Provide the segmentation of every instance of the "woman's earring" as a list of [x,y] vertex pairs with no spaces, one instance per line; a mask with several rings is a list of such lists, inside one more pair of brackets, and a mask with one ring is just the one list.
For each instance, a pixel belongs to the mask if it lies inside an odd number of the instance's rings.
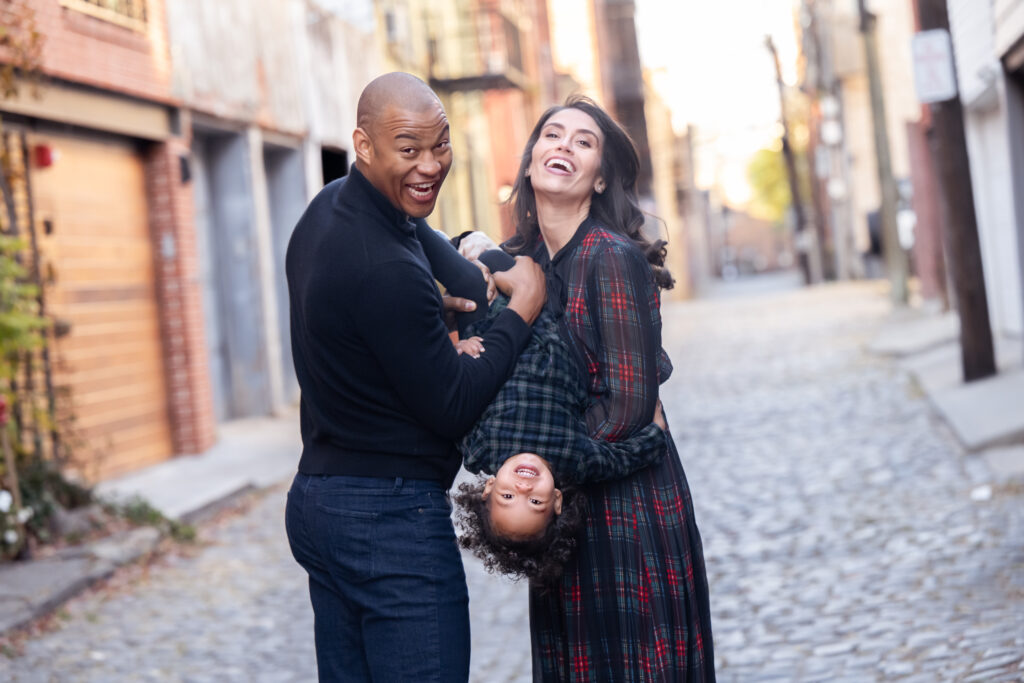
[[530,169],[526,169],[524,176],[526,177],[530,177]]
[[605,182],[602,180],[598,180],[595,185],[595,191],[599,194],[603,193],[606,188]]

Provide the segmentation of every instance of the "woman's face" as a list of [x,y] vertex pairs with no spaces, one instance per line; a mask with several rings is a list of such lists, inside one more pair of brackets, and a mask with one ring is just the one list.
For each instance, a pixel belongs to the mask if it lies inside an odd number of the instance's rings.
[[567,108],[555,113],[546,121],[533,148],[529,170],[530,180],[535,194],[567,199],[586,199],[599,187],[604,187],[600,172],[604,135],[592,117],[579,109]]
[[523,453],[509,458],[494,476],[487,480],[482,496],[487,501],[492,527],[499,536],[519,540],[539,536],[554,516],[561,513],[562,494],[555,486],[553,476],[546,461],[535,454]]

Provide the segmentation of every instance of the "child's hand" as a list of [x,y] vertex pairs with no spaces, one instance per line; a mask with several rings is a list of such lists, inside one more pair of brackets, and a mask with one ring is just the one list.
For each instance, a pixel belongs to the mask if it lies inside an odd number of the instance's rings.
[[660,398],[656,404],[656,408],[653,419],[653,423],[660,427],[663,431],[667,430],[667,424],[664,417],[662,404]]
[[461,255],[468,260],[473,261],[477,260],[482,253],[490,249],[498,249],[497,245],[484,233],[479,231],[475,231],[462,238],[459,244],[458,250]]
[[484,351],[483,341],[482,337],[474,336],[466,339],[462,339],[454,343],[458,354],[466,353],[474,358],[479,358]]

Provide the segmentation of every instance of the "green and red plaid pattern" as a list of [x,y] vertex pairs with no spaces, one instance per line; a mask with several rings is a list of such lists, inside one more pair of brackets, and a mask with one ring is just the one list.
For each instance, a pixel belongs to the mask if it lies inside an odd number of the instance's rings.
[[[668,437],[668,454],[654,465],[622,478],[587,486],[588,519],[577,549],[557,587],[547,591],[531,589],[531,629],[533,633],[536,674],[544,681],[603,681],[619,683],[715,680],[707,582],[700,536],[695,522],[688,484],[673,441]],[[584,361],[590,398],[586,420],[591,435],[610,440],[626,438],[651,421],[660,382],[667,378],[672,368],[661,346],[661,323],[657,288],[644,255],[626,239],[587,220],[552,261],[543,246],[534,254],[558,289],[571,342]]]

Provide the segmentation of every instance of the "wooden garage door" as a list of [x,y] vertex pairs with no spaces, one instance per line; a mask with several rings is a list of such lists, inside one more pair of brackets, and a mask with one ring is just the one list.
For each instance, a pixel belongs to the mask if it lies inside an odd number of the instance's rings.
[[155,298],[153,245],[149,234],[143,163],[132,143],[115,138],[93,138],[58,135],[32,135],[29,144],[49,144],[59,155],[50,167],[32,169],[32,189],[44,271],[54,279],[47,291],[47,306],[51,315],[71,322],[70,334],[56,341],[55,383],[70,388],[82,470],[89,479],[106,479],[168,458],[172,451],[158,312]]

